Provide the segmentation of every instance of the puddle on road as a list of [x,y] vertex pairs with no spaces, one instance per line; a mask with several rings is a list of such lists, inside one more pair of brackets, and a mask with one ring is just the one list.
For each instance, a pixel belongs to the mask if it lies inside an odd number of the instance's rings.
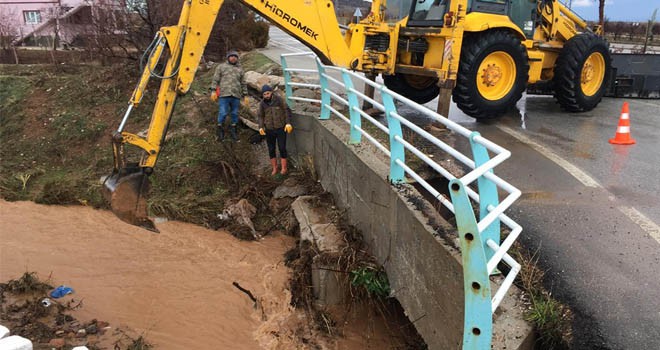
[[[325,348],[358,349],[387,349],[391,343],[386,329],[370,326],[373,332],[362,329],[346,329],[344,337],[335,342],[314,338],[314,334],[308,334],[304,345],[295,323],[305,323],[304,311],[291,308],[288,286],[290,271],[283,263],[283,254],[295,243],[291,237],[275,236],[256,242],[239,241],[227,233],[209,230],[193,225],[175,222],[159,224],[160,235],[121,222],[110,213],[85,207],[42,206],[29,202],[6,202],[0,200],[0,242],[0,282],[15,278],[27,271],[36,271],[44,279],[52,274],[55,284],[65,284],[76,289],[73,297],[84,300],[82,309],[73,314],[83,322],[95,318],[110,322],[112,327],[125,326],[140,333],[145,331],[147,340],[161,349],[309,349],[316,343]],[[248,296],[233,286],[233,281],[251,292],[263,305],[256,310]],[[111,344],[99,344],[111,349]]]

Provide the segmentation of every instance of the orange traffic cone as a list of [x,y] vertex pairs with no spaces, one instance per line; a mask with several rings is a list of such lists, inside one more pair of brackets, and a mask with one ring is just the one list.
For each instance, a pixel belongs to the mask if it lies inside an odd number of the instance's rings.
[[630,130],[629,107],[628,102],[624,102],[616,133],[614,138],[609,140],[609,143],[613,144],[622,145],[629,145],[637,143],[630,135]]

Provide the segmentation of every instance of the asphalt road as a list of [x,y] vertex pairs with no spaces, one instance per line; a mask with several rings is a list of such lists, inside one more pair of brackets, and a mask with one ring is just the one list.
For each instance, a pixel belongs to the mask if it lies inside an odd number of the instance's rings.
[[[546,271],[546,284],[555,297],[571,306],[577,319],[574,325],[574,349],[660,349],[660,279],[656,278],[656,269],[660,261],[660,180],[657,173],[660,167],[660,100],[630,100],[632,136],[638,144],[630,146],[615,146],[608,143],[608,139],[614,137],[623,99],[605,99],[591,112],[579,114],[564,113],[550,96],[525,96],[518,104],[518,109],[499,119],[487,122],[476,122],[452,105],[449,118],[511,150],[513,156],[494,171],[522,190],[523,196],[507,213],[524,227],[520,240],[531,251],[538,251],[539,263]],[[305,46],[273,27],[269,47],[262,52],[278,61],[280,53],[308,51]],[[298,61],[298,65],[312,68],[314,64]],[[406,115],[414,121],[417,117],[412,111]],[[433,101],[426,105],[434,110],[437,102]]]
[[604,99],[596,109],[588,113],[574,114],[563,113],[550,97],[529,96],[518,105],[524,109],[524,116],[517,111],[490,123],[476,123],[458,111],[451,111],[449,116],[511,151],[513,156],[494,171],[522,190],[523,196],[508,213],[525,229],[520,239],[530,251],[538,251],[540,265],[546,270],[546,285],[558,299],[568,303],[576,313],[574,349],[660,349],[660,279],[655,277],[660,258],[660,179],[657,175],[660,162],[660,100],[630,100],[632,135],[638,144],[630,146],[615,146],[607,143],[614,135],[623,101],[619,99]]

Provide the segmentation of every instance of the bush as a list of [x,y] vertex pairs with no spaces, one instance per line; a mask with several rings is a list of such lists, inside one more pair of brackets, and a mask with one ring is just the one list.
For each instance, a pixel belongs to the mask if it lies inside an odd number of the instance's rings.
[[62,205],[81,204],[76,195],[77,192],[74,184],[61,180],[58,181],[50,181],[45,184],[40,194],[35,198],[35,202],[41,204],[48,204],[53,205],[55,204]]

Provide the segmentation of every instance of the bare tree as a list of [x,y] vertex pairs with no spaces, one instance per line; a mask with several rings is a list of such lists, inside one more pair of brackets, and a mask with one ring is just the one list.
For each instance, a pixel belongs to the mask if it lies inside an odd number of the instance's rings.
[[14,40],[18,38],[18,24],[15,20],[15,13],[10,10],[4,8],[0,8],[0,48],[4,49],[8,49],[11,45]]
[[624,32],[626,28],[626,23],[624,22],[618,21],[620,22],[616,22],[614,28],[614,39],[616,40],[620,39]]
[[[83,34],[78,37],[77,45],[87,47],[92,55],[102,59],[109,58],[119,58],[138,59],[151,42],[155,34],[161,27],[174,25],[178,22],[182,7],[182,0],[90,0],[89,14],[81,17]],[[230,49],[247,50],[267,45],[268,36],[268,24],[255,21],[254,15],[244,6],[235,0],[226,0],[221,10],[210,37],[206,52],[215,58],[224,57],[225,52]]]
[[632,23],[628,23],[628,33],[629,39],[630,41],[634,41],[636,35],[642,27],[639,22],[630,22]]

